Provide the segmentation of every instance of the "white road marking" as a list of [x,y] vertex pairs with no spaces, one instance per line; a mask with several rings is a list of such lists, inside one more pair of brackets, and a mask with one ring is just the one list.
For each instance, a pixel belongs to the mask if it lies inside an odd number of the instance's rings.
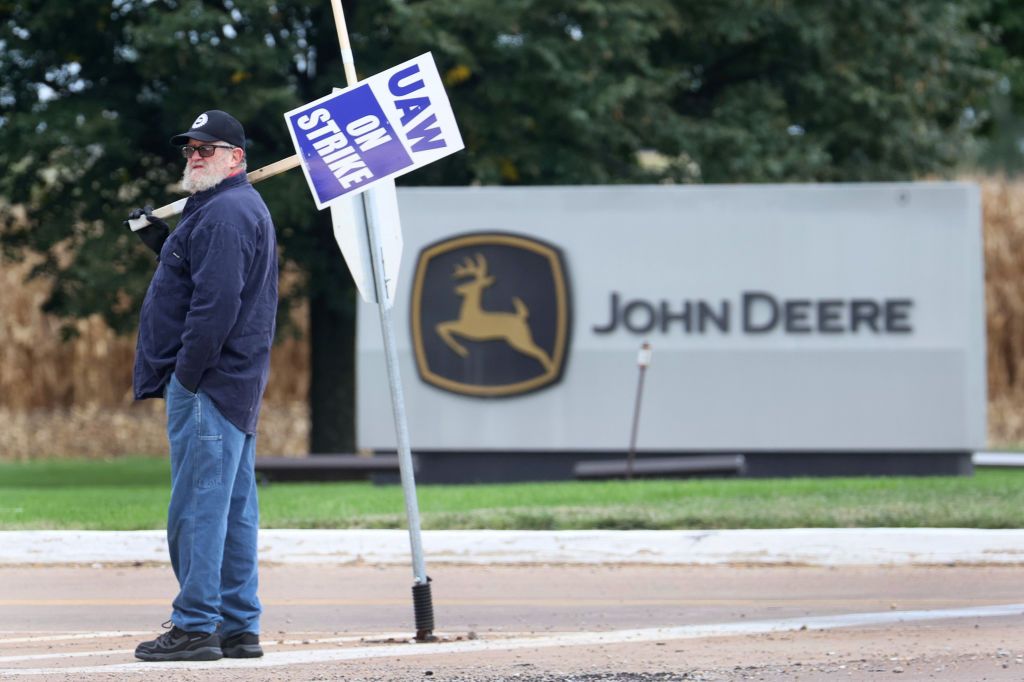
[[402,657],[492,651],[503,651],[561,646],[586,646],[747,635],[807,630],[824,630],[950,619],[1001,617],[1024,615],[1024,603],[971,608],[843,614],[773,620],[595,632],[572,633],[497,641],[475,640],[428,644],[377,646],[342,649],[303,650],[268,654],[259,659],[223,659],[219,661],[205,662],[133,663],[83,667],[67,667],[0,670],[0,677],[52,674],[73,674],[150,673],[162,670],[212,670],[228,668],[269,668],[283,666],[390,657]]
[[32,636],[0,639],[0,644],[27,643],[45,641],[61,641],[83,639],[90,639],[111,638],[133,636],[141,636],[152,633],[146,632],[116,631],[99,631],[101,632],[71,633],[49,633]]
[[81,651],[50,654],[33,654],[6,656],[0,656],[0,665],[15,662],[51,660],[52,659],[63,659],[83,657],[90,657],[108,655],[130,655],[134,654],[134,648],[130,649],[115,649],[99,651]]
[[[263,647],[278,646],[357,642],[371,640],[379,643],[383,640],[394,639],[398,642],[410,640],[408,633],[398,633],[388,634],[379,634],[312,639],[271,640],[261,642]],[[0,664],[38,660],[63,659],[81,657],[89,657],[107,655],[117,655],[134,654],[134,648],[93,651],[74,651],[52,654],[29,654],[5,656],[0,656]],[[83,638],[93,638],[92,634],[82,635]],[[42,638],[44,642],[48,638]]]

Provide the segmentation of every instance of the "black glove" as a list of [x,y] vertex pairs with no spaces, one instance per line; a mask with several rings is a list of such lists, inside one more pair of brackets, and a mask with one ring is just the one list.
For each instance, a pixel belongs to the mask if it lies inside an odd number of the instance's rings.
[[158,255],[164,242],[167,238],[170,230],[166,222],[152,215],[153,207],[148,205],[143,208],[133,208],[124,224],[137,234],[143,243]]

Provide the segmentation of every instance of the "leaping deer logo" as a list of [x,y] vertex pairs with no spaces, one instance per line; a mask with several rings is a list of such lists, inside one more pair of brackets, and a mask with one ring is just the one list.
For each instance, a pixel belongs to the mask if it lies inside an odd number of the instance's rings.
[[437,333],[448,346],[461,357],[468,357],[470,351],[453,338],[457,336],[474,341],[503,340],[516,351],[535,359],[548,371],[552,370],[553,362],[549,355],[534,342],[528,321],[529,309],[519,297],[512,297],[515,313],[487,311],[482,308],[481,301],[482,292],[497,280],[487,274],[487,264],[483,254],[477,253],[474,259],[466,258],[462,265],[456,266],[452,275],[453,279],[472,278],[455,286],[454,290],[463,299],[458,319],[438,323],[435,328]]

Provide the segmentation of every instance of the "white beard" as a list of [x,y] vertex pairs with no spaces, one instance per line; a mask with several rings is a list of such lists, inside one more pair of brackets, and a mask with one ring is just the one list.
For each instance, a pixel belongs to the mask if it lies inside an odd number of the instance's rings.
[[212,164],[207,161],[207,166],[197,172],[188,165],[183,174],[181,184],[182,189],[189,194],[193,194],[211,189],[217,185],[230,175],[229,157],[223,162],[219,159]]

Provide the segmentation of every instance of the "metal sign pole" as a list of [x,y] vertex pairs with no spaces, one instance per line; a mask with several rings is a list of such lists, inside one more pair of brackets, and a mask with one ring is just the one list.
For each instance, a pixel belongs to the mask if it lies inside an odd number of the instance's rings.
[[404,394],[398,364],[398,354],[395,333],[387,298],[383,251],[380,246],[380,233],[375,214],[365,192],[362,196],[370,247],[372,254],[372,267],[378,298],[378,310],[383,338],[389,386],[397,440],[400,474],[407,514],[415,583],[412,589],[413,593],[417,640],[424,640],[431,637],[434,624],[430,579],[426,574],[425,562],[421,538],[420,520],[404,401]]
[[633,476],[636,453],[636,445],[644,380],[647,367],[650,365],[652,352],[650,344],[644,340],[638,355],[639,374],[634,409],[626,471],[626,479],[631,480]]
[[[427,575],[421,537],[420,520],[404,401],[404,394],[399,371],[397,345],[391,316],[380,230],[379,218],[372,209],[367,192],[362,192],[361,199],[364,212],[383,341],[398,450],[400,475],[405,501],[415,582],[412,589],[417,640],[424,641],[432,638],[434,621],[430,579]],[[340,0],[331,0],[348,86],[354,85],[357,81],[344,15]]]

